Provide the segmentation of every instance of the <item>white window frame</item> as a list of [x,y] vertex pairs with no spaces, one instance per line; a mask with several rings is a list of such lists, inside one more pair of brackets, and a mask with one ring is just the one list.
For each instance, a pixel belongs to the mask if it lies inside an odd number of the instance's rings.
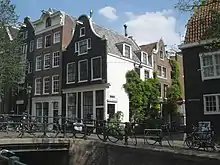
[[[148,65],[149,61],[148,63],[148,53],[142,51],[142,60],[143,64]],[[146,58],[147,60],[145,64],[144,62],[144,57],[146,54]]]
[[21,53],[22,55],[26,55],[27,53],[27,43],[25,43],[21,45]]
[[30,42],[29,46],[30,44],[29,48],[29,52],[33,52],[34,48],[34,40],[30,41]]
[[[39,37],[38,39],[37,37],[37,41],[36,48],[39,49],[43,47],[43,37]],[[41,40],[41,43],[39,47],[39,44],[39,40]]]
[[[41,78],[37,77],[39,78],[35,78],[35,95],[41,95],[41,87],[42,81],[41,83]],[[38,94],[37,91],[37,80],[40,80],[40,92]]]
[[52,78],[52,94],[59,94],[59,92],[54,92],[54,77],[55,77],[59,76],[59,91],[60,89],[60,84],[61,86],[60,82],[60,75],[53,75]]
[[[158,77],[163,79],[167,79],[167,68],[163,66],[160,65],[157,65],[157,70],[158,70],[158,66],[160,66],[161,67],[161,76],[158,74]],[[165,77],[163,76],[163,70],[165,68],[166,69],[166,73],[165,74],[166,74],[166,76]],[[158,73],[158,72],[157,72]]]
[[[42,67],[42,56],[40,55],[41,56],[36,56],[35,69],[35,71],[41,71]],[[38,64],[38,58],[41,58],[41,62],[40,60],[41,64],[41,68],[39,70],[37,66]]]
[[123,46],[123,56],[127,58],[128,58],[125,54],[125,48],[127,45],[130,49],[129,54],[129,58],[133,57],[132,56],[132,50],[131,45],[124,43]]
[[[99,56],[91,58],[91,81],[101,80],[102,79],[102,60],[101,56]],[[101,77],[97,78],[93,78],[93,60],[98,59],[99,57],[100,61],[100,68],[101,76],[100,74]],[[87,67],[88,69],[88,66]]]
[[[66,94],[66,117],[68,118],[69,117],[68,114],[68,104],[69,106],[68,99],[68,95],[70,94],[74,94],[72,93],[76,94],[76,116],[78,119],[78,92],[69,92],[67,93]],[[81,96],[81,98],[82,98],[82,97]]]
[[[80,30],[80,37],[86,36],[85,35],[86,31],[85,33],[85,27],[81,27]],[[84,30],[84,34],[82,34],[82,30]]]
[[[74,62],[70,62],[72,63],[68,63],[67,66],[67,68],[66,72],[67,70],[66,74],[67,72],[66,77],[66,84],[71,84],[75,83],[75,81],[69,82],[68,75],[68,70],[69,72],[68,67],[68,66],[72,64],[75,65],[75,70],[76,68],[76,63]],[[76,74],[76,73],[75,72],[75,74]],[[76,77],[75,76],[75,78],[76,78]]]
[[24,31],[23,34],[23,39],[27,39],[28,37],[28,31]]
[[[146,69],[144,71],[144,80],[148,80],[146,79],[150,78],[150,70]],[[145,74],[146,76],[146,72],[148,72],[149,77],[147,78],[146,78]]]
[[[77,54],[80,55],[88,54],[88,50],[90,50],[92,46],[91,47],[92,42],[91,44],[91,38],[88,38],[88,39],[84,39],[80,41],[75,42],[75,53],[79,53]],[[80,43],[79,45],[80,42],[85,41],[86,40],[87,44],[87,52],[83,53],[80,53],[79,51],[80,45],[79,47]],[[89,44],[90,41],[90,46]]]
[[[204,115],[213,115],[220,114],[220,104],[219,106],[220,99],[219,101],[218,96],[220,96],[220,93],[216,94],[204,94],[203,97],[204,111]],[[206,109],[206,102],[205,98],[209,96],[215,96],[216,98],[216,107],[217,111],[215,112],[207,112]]]
[[[59,43],[60,43],[61,38],[61,34],[59,30],[58,32],[55,32],[53,36],[53,42],[54,44]],[[59,34],[59,41],[56,41],[56,34]]]
[[[219,54],[220,57],[220,51],[215,51],[217,52],[213,52],[203,53],[199,54],[200,62],[200,69],[201,73],[202,81],[207,80],[215,79],[219,79],[220,78],[220,74],[219,76],[215,76],[217,75],[216,69],[216,66],[218,66],[218,64],[216,64],[216,62],[214,58],[215,55]],[[212,56],[213,65],[214,69],[214,76],[206,77],[204,75],[204,71],[203,67],[204,69],[203,62],[203,57],[205,56]]]
[[[61,60],[60,55],[60,51],[55,51],[57,52],[53,52],[52,64],[52,68],[56,68],[59,67],[60,63],[60,58]],[[59,58],[59,65],[54,65],[55,59],[55,54],[56,56],[58,52]],[[58,58],[57,56],[56,58]]]
[[48,54],[44,54],[44,70],[46,70],[50,69],[50,63],[47,67],[45,61],[47,56],[48,58],[49,56],[49,61],[51,61],[51,58],[50,53],[46,53]]
[[[87,82],[88,80],[88,60],[86,59],[84,60],[82,60],[78,61],[78,82],[81,82],[79,83],[83,82]],[[80,80],[80,63],[86,61],[87,65],[87,80]]]
[[[44,48],[48,48],[52,46],[52,35],[50,34],[46,35],[45,34],[44,43]],[[51,45],[50,46],[46,46],[46,38],[49,36],[51,36]]]
[[[48,79],[49,77],[49,88],[50,88],[50,77],[48,76],[44,77],[43,78],[43,94],[46,95],[44,94],[49,94],[49,92],[47,93],[45,93],[45,79]],[[49,90],[50,90],[50,89],[49,89]]]
[[[31,63],[33,62],[29,61],[27,62],[28,64],[28,72],[29,74],[32,73],[33,66]],[[30,66],[32,65],[32,67]]]
[[[159,52],[159,56],[160,60],[164,60],[165,53],[164,52],[162,48],[160,48]],[[160,54],[162,50],[162,59],[160,55]]]

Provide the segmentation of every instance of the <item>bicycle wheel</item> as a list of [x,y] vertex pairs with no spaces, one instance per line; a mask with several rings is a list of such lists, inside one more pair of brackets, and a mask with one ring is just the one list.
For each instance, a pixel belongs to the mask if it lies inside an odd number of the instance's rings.
[[150,131],[148,131],[145,135],[144,140],[145,142],[146,140],[147,144],[151,145],[155,145],[159,140],[159,137],[157,136],[152,136]]
[[104,141],[104,128],[103,127],[99,127],[97,128],[96,129],[96,134],[99,140]]
[[57,137],[58,135],[61,131],[59,128],[58,124],[54,123],[49,123],[51,124],[47,124],[46,133],[48,137]]
[[187,136],[184,142],[188,148],[191,148],[189,149],[193,148],[193,144],[194,145],[192,136],[188,136],[188,138]]
[[137,139],[136,135],[132,133],[129,137],[128,142],[128,143],[131,142],[131,146],[132,145],[136,146],[137,144]]
[[174,143],[172,135],[168,130],[168,135],[167,140],[168,144],[170,147],[174,147]]
[[110,142],[115,143],[116,143],[120,140],[123,140],[123,136],[120,132],[120,131],[116,129],[117,130],[109,129],[107,131],[108,137],[106,138],[108,138]]
[[86,125],[79,123],[75,124],[73,126],[73,135],[75,138],[79,138],[82,139],[86,137],[87,128]]

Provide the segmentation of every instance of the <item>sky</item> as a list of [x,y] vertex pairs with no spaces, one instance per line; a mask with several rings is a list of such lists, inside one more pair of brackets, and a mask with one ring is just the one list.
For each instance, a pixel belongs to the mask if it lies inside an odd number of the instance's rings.
[[146,44],[158,41],[161,37],[167,46],[174,47],[180,44],[183,39],[185,31],[185,26],[189,17],[188,13],[182,13],[177,10],[174,7],[178,0],[110,0],[45,0],[11,0],[16,6],[16,11],[19,16],[21,22],[25,16],[30,16],[31,20],[35,20],[39,18],[41,14],[41,10],[45,9],[52,8],[63,11],[73,16],[78,17],[82,14],[86,14],[89,15],[91,9],[93,12],[93,21],[100,25],[113,30],[119,33],[124,34],[123,27],[124,23],[128,26],[127,30],[129,36],[133,36],[139,45]]

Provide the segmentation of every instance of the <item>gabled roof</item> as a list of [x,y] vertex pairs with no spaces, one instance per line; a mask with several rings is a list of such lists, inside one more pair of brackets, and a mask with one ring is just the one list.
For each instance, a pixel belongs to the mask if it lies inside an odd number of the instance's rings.
[[184,43],[190,43],[195,42],[206,39],[210,39],[214,36],[210,36],[213,35],[209,33],[209,29],[212,28],[213,12],[213,10],[219,10],[220,8],[220,2],[215,0],[207,0],[204,4],[197,9],[196,9],[194,13],[188,21],[188,22],[186,26],[187,27],[186,32],[185,39]]
[[19,32],[19,29],[16,27],[11,26],[7,26],[6,29],[9,39],[12,40],[16,38]]
[[141,45],[140,47],[141,49],[149,54],[151,54],[153,51],[153,49],[156,49],[157,45],[158,42],[154,42],[154,43],[147,44],[145,45]]
[[92,25],[96,33],[100,36],[106,39],[107,39],[107,52],[113,54],[121,56],[123,56],[122,52],[118,49],[117,44],[122,43],[126,43],[130,45],[132,50],[132,59],[137,62],[141,62],[135,53],[135,52],[140,51],[141,51],[140,47],[137,44],[133,39],[123,36],[125,35],[118,34],[118,33],[113,31],[109,29],[107,29],[98,25],[93,22],[91,23],[94,25]]

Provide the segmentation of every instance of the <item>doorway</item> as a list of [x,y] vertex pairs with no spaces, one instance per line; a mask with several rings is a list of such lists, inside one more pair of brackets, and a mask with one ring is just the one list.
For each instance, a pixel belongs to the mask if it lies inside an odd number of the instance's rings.
[[109,115],[109,119],[113,117],[115,113],[115,104],[108,104],[107,107],[107,114]]

